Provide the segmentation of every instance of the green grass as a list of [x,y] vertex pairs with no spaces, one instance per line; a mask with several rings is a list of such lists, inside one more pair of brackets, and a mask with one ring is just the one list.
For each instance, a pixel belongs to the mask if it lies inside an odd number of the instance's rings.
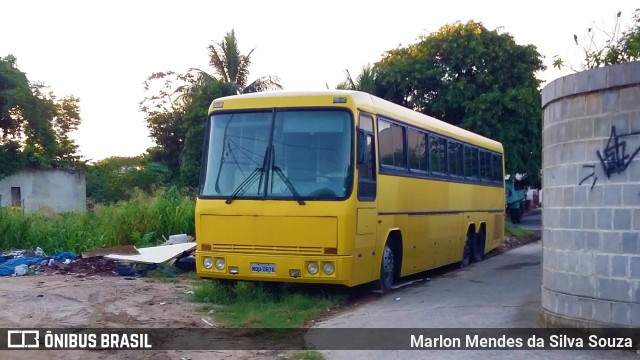
[[505,235],[515,237],[516,239],[520,239],[524,238],[533,234],[533,232],[525,229],[514,226],[512,226],[505,224]]
[[110,205],[98,205],[86,213],[44,214],[36,214],[26,215],[20,212],[12,212],[5,208],[0,208],[0,245],[0,249],[8,249],[12,248],[29,249],[40,247],[48,254],[60,251],[73,251],[77,253],[94,248],[122,245],[135,245],[139,247],[153,246],[163,241],[162,237],[181,233],[194,234],[194,219],[195,197],[182,194],[176,188],[160,190],[151,196],[136,191],[131,200]]
[[207,310],[213,310],[214,317],[223,325],[229,327],[268,328],[291,328],[299,326],[337,306],[347,301],[347,295],[325,291],[318,287],[307,289],[287,287],[282,284],[273,284],[250,282],[229,283],[216,280],[201,280],[194,288],[193,300],[204,303]]
[[297,352],[291,355],[286,357],[287,359],[296,360],[324,360],[325,358],[322,354],[316,351],[310,350],[309,351],[299,352]]

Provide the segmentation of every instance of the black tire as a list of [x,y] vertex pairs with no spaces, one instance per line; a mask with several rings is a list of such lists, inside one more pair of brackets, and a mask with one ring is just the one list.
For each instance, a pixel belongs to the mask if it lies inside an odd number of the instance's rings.
[[395,259],[393,250],[387,242],[384,249],[382,256],[380,273],[379,288],[381,290],[384,292],[391,290],[396,276],[395,272]]
[[463,251],[463,257],[461,263],[461,267],[465,267],[469,265],[471,263],[472,253],[472,233],[468,232],[465,243]]
[[485,236],[483,231],[482,230],[476,234],[474,238],[474,244],[472,254],[472,258],[473,262],[479,262],[483,260],[484,259],[485,241]]

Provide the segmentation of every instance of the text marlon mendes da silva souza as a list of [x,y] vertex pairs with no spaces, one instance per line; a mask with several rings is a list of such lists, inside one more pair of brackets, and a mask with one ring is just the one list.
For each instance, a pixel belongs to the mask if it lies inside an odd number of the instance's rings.
[[517,337],[511,337],[504,335],[497,337],[482,337],[478,335],[467,335],[463,338],[457,337],[446,337],[442,335],[435,337],[430,337],[422,335],[411,335],[410,344],[410,348],[437,348],[441,349],[452,348],[460,349],[467,348],[477,349],[486,348],[546,348],[571,349],[633,349],[633,340],[629,337],[600,337],[596,335],[591,335],[586,338],[580,337],[573,337],[565,335],[552,335],[545,337],[533,335],[527,338]]

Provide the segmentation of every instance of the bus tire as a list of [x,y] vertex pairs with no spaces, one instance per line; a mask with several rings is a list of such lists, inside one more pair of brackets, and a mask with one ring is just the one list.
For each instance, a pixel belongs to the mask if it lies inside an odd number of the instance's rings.
[[382,256],[380,274],[380,278],[378,282],[378,288],[384,292],[388,292],[392,288],[396,274],[395,273],[395,258],[393,250],[388,241],[384,248]]
[[484,232],[485,231],[481,230],[476,234],[475,235],[474,244],[472,254],[472,261],[475,262],[479,262],[483,260],[484,259],[485,241],[485,237]]
[[463,257],[461,261],[461,267],[464,267],[468,266],[471,262],[472,254],[472,243],[473,239],[472,232],[470,229],[467,234],[467,235],[463,251]]

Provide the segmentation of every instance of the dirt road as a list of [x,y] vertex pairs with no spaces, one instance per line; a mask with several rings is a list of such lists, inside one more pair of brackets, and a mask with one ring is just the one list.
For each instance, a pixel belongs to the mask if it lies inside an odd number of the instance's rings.
[[[53,275],[49,276],[27,276],[11,278],[0,278],[0,328],[58,328],[62,327],[131,328],[139,327],[150,328],[203,328],[210,327],[203,320],[215,325],[215,321],[204,312],[198,309],[198,304],[190,302],[188,293],[192,288],[192,281],[186,278],[176,282],[155,281],[144,279],[128,280],[124,277],[104,276],[94,276],[80,277],[69,275]],[[277,352],[261,351],[160,351],[146,350],[124,351],[105,350],[89,351],[78,350],[70,351],[49,351],[37,350],[21,351],[0,351],[0,359],[73,359],[139,359],[168,360],[189,359],[193,360],[206,359],[271,359],[279,356]]]

